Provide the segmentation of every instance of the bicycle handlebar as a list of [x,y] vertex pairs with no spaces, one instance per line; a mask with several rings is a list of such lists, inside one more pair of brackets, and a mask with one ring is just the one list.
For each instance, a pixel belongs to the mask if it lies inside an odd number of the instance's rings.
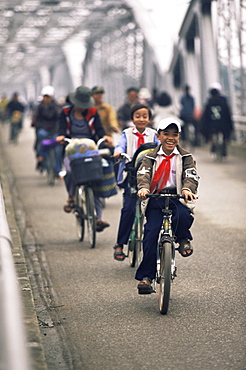
[[185,196],[180,194],[176,194],[162,193],[158,193],[154,194],[146,194],[146,197],[149,198],[153,198],[166,197],[180,199],[185,199]]
[[115,158],[115,164],[121,163],[125,158],[129,163],[131,161],[131,157],[126,153],[121,153],[119,157],[117,158]]

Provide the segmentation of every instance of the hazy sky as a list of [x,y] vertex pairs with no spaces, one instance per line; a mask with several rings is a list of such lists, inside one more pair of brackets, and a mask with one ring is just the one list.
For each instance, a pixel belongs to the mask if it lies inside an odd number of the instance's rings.
[[189,0],[127,0],[129,5],[133,7],[135,16],[140,26],[143,30],[148,41],[154,48],[160,67],[163,71],[167,70],[170,64],[171,56],[173,52],[173,43],[178,40],[178,35],[181,25],[190,2]]

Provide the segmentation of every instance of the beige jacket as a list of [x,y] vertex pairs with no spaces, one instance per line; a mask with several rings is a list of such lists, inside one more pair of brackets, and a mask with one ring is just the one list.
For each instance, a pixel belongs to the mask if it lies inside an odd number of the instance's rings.
[[[179,152],[176,159],[176,181],[177,193],[181,194],[182,189],[189,189],[192,193],[196,194],[198,186],[199,178],[197,171],[195,162],[191,154],[178,145],[177,144],[177,148]],[[149,190],[152,179],[156,170],[157,163],[156,158],[157,158],[157,154],[160,148],[160,144],[159,146],[145,156],[141,165],[137,173],[137,185],[139,190],[144,188]],[[180,201],[190,208],[194,208],[195,204],[186,203],[182,200]]]
[[112,136],[113,130],[114,128],[118,129],[119,127],[116,113],[113,107],[110,105],[103,102],[99,108],[96,108],[101,120],[102,124],[103,127],[106,132],[107,135]]

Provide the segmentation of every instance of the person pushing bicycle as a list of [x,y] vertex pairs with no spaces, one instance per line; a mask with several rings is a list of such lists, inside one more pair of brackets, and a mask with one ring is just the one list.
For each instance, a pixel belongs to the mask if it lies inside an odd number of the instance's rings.
[[195,162],[191,154],[179,145],[181,127],[179,121],[175,118],[169,117],[160,121],[157,128],[157,137],[161,143],[158,147],[144,157],[143,161],[137,173],[138,196],[147,203],[145,217],[146,215],[146,223],[144,227],[143,250],[143,258],[141,263],[136,272],[135,278],[140,281],[138,285],[138,291],[141,295],[141,289],[152,291],[152,280],[155,279],[156,273],[157,248],[158,238],[163,219],[162,208],[164,208],[164,198],[146,200],[147,193],[158,193],[162,192],[172,194],[181,194],[185,196],[185,201],[174,199],[170,200],[170,208],[172,211],[172,227],[176,237],[176,241],[179,245],[178,251],[184,257],[192,256],[193,248],[190,242],[193,239],[190,231],[194,219],[192,211],[189,207],[188,201],[192,201],[194,206],[199,179]]

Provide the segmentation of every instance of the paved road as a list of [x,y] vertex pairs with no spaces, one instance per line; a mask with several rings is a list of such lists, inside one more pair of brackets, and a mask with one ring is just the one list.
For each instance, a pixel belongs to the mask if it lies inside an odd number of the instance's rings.
[[86,242],[81,244],[76,239],[74,217],[64,213],[62,209],[66,196],[63,184],[58,182],[54,187],[47,187],[45,177],[36,173],[33,149],[34,134],[27,121],[26,126],[22,131],[18,145],[12,146],[7,143],[8,134],[6,126],[1,132],[7,159],[15,180],[15,203],[20,226],[22,231],[26,256],[49,369],[123,370],[176,369],[245,369],[245,235],[246,165],[244,161],[231,156],[225,164],[214,163],[206,150],[199,148],[194,153],[201,178],[201,182],[193,232],[195,253],[188,259],[177,256],[178,276],[172,287],[172,298],[168,315],[162,317],[158,310],[157,295],[138,296],[133,271],[126,259],[123,263],[114,261],[112,256],[121,204],[121,193],[108,200],[103,218],[111,223],[111,227],[98,235],[96,250],[91,250]]

